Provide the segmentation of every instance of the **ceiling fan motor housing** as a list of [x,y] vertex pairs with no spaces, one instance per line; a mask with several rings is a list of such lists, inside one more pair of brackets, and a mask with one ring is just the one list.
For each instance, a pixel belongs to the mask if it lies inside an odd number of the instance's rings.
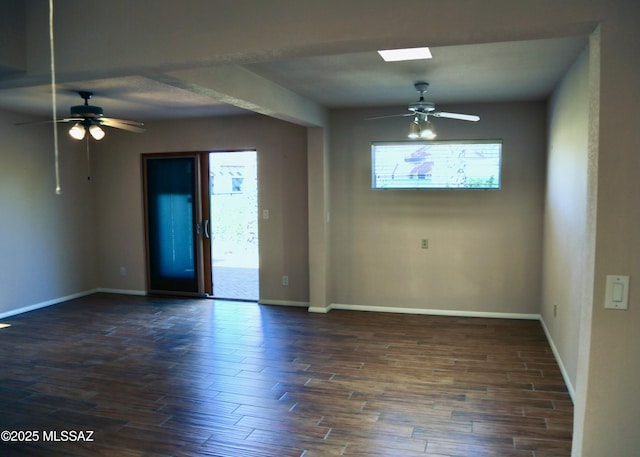
[[423,113],[427,113],[431,112],[435,110],[435,104],[431,102],[427,102],[422,100],[419,101],[411,104],[408,107],[409,110],[414,112]]
[[81,105],[71,106],[70,111],[71,117],[89,117],[94,118],[103,116],[103,108],[99,107],[86,104],[87,105]]

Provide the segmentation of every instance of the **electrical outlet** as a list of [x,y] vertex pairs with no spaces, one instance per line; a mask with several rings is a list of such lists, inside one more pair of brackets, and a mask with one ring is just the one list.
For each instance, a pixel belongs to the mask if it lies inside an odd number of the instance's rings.
[[119,271],[120,275],[124,277],[125,276],[127,275],[127,271],[126,267],[122,266],[123,267],[120,267]]
[[289,284],[289,279],[287,275],[283,275],[282,278],[282,285],[284,286],[288,286]]
[[421,248],[424,249],[428,249],[429,247],[429,240],[427,239],[422,239],[421,242]]

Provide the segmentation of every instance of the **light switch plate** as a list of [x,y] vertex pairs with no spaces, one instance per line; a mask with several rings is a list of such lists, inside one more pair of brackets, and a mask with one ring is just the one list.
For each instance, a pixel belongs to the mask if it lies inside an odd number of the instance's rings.
[[608,275],[606,278],[605,305],[605,309],[609,309],[628,310],[629,281],[629,276],[617,275]]

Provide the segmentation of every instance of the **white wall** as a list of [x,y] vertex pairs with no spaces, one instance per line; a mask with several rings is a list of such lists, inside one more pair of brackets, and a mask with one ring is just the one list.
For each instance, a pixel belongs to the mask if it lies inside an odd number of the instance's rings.
[[[477,190],[421,191],[375,191],[371,189],[371,141],[405,140],[409,123],[406,117],[366,121],[364,117],[399,111],[395,109],[361,110],[339,110],[331,113],[331,263],[332,303],[340,305],[433,309],[468,312],[538,314],[540,301],[543,197],[546,149],[546,112],[543,102],[439,107],[444,110],[478,114],[482,119],[476,123],[444,119],[434,119],[440,139],[503,139],[502,188],[496,191]],[[429,238],[429,250],[420,249],[421,238]]]
[[[574,432],[574,456],[589,457],[611,456],[620,457],[634,456],[640,454],[640,435],[637,430],[640,423],[640,358],[637,350],[640,346],[640,294],[638,288],[640,277],[640,244],[637,237],[640,232],[640,155],[638,151],[640,140],[637,111],[640,104],[640,85],[637,78],[640,73],[640,48],[634,44],[640,42],[640,29],[637,22],[640,17],[640,3],[627,1],[624,8],[611,10],[617,13],[616,18],[602,23],[599,38],[599,93],[594,94],[599,121],[590,127],[590,141],[595,141],[597,165],[595,264],[590,315],[590,335],[581,346],[585,356],[579,359],[576,392],[576,428]],[[628,311],[604,310],[606,276],[610,274],[623,274],[631,277]]]
[[93,290],[97,284],[94,246],[95,228],[92,206],[92,187],[87,183],[83,147],[64,137],[60,138],[60,168],[63,194],[55,195],[54,154],[51,125],[35,125],[15,126],[15,122],[24,122],[30,119],[5,112],[0,112],[0,136],[2,143],[0,150],[0,315],[12,314],[17,310],[44,305]]
[[587,187],[588,183],[589,75],[589,54],[587,48],[571,68],[555,91],[549,105],[549,143],[544,231],[543,289],[542,294],[542,318],[559,355],[572,391],[576,385],[581,313],[587,297],[584,285],[588,277],[585,260],[588,252],[593,250],[588,233],[589,226],[595,223],[588,219]]

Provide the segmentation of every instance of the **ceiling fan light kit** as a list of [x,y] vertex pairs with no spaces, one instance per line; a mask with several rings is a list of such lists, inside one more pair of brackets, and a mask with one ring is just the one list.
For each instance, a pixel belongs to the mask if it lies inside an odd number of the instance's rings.
[[89,132],[92,137],[96,140],[100,140],[104,138],[105,134],[105,131],[98,125],[94,124],[89,127]]
[[69,135],[73,138],[77,140],[81,140],[85,137],[86,131],[83,125],[79,122],[78,122],[73,125],[69,131]]
[[105,132],[99,125],[95,124],[91,125],[87,128],[82,122],[78,122],[73,125],[69,131],[69,135],[74,139],[81,140],[85,138],[87,130],[88,130],[91,137],[96,140],[100,140],[104,138]]
[[415,119],[410,123],[408,138],[413,139],[418,139],[420,136],[420,127],[417,119]]
[[435,128],[431,122],[425,117],[422,121],[418,114],[410,124],[408,138],[413,139],[424,139],[431,140],[436,138],[437,134]]
[[420,137],[426,139],[430,140],[435,138],[437,135],[435,129],[435,128],[431,122],[427,119],[421,124],[420,129]]

